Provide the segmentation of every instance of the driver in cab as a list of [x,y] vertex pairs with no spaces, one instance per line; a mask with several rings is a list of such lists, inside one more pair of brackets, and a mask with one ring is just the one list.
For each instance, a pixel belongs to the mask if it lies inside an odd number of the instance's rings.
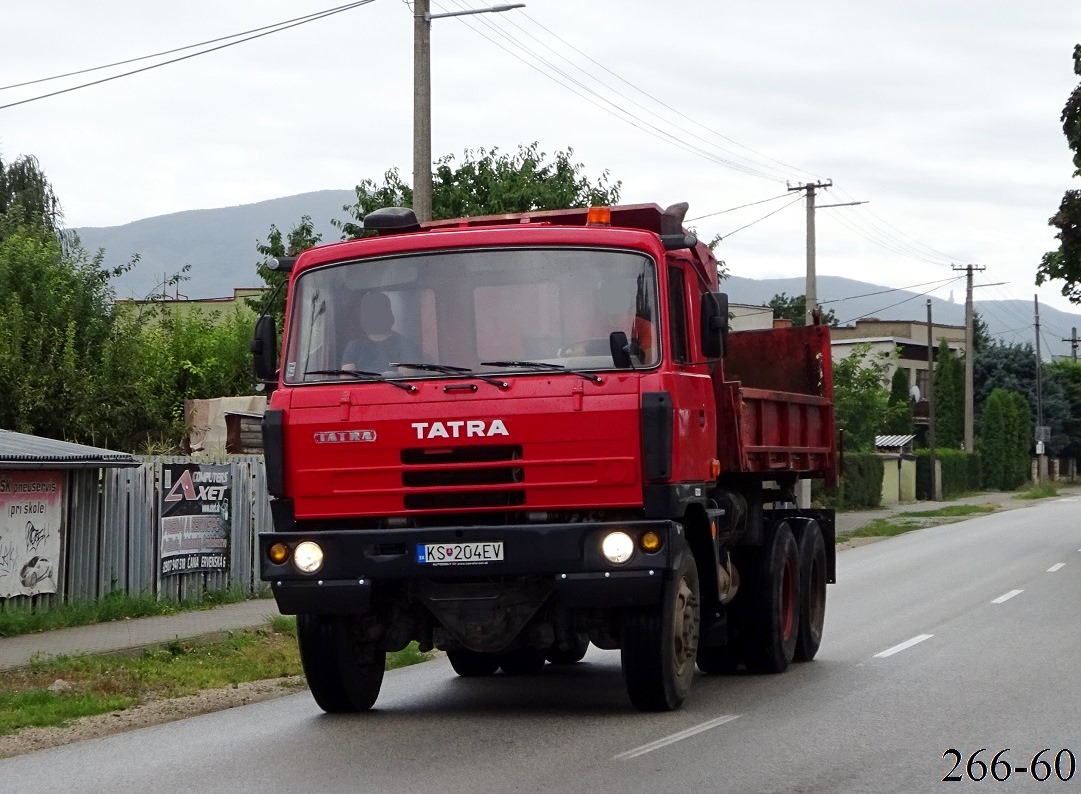
[[394,330],[395,318],[389,296],[379,291],[371,291],[364,294],[360,302],[359,321],[362,333],[360,337],[349,342],[344,350],[341,370],[381,373],[390,369],[390,362],[412,362],[421,360],[422,354],[418,344]]

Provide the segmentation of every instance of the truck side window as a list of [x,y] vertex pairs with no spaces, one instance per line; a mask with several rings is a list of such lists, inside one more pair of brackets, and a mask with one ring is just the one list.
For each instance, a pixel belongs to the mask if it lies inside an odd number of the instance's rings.
[[669,331],[673,361],[685,363],[689,361],[688,352],[686,320],[685,309],[684,276],[682,268],[672,267],[668,270]]

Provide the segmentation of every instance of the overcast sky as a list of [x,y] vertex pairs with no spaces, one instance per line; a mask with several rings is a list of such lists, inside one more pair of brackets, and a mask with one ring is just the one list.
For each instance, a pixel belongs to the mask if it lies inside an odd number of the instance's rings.
[[[1081,39],[1081,3],[1076,0],[867,2],[863,0],[752,3],[720,0],[529,0],[525,9],[432,22],[433,155],[538,142],[544,152],[571,147],[588,175],[621,179],[624,203],[690,201],[689,217],[702,238],[730,234],[717,250],[735,275],[757,278],[802,276],[805,271],[805,211],[788,184],[832,179],[835,187],[819,194],[818,203],[871,202],[818,211],[818,272],[902,288],[952,278],[950,263],[984,265],[977,282],[1009,282],[977,291],[977,299],[1033,298],[1035,265],[1057,243],[1047,223],[1068,187],[1078,187],[1058,116],[1078,77],[1072,72],[1072,49]],[[347,188],[396,167],[412,178],[412,8],[401,0],[376,0],[368,5],[151,71],[0,110],[0,158],[36,155],[62,202],[68,226],[106,226],[177,211],[235,205],[320,189]],[[0,82],[8,85],[181,47],[329,9],[334,0],[188,0],[179,4],[137,0],[42,0],[9,9],[0,62]],[[0,91],[0,106],[154,62],[142,61],[125,67]],[[964,300],[964,281],[923,286],[937,296]],[[1039,290],[1040,300],[1078,313],[1053,287]],[[432,0],[433,12],[486,6],[458,0]],[[723,214],[714,213],[779,196],[785,197]]]

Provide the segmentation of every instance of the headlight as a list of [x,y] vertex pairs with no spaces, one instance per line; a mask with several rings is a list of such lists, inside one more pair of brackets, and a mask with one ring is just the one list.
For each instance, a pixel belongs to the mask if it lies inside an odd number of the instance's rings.
[[602,541],[602,552],[608,561],[614,564],[622,564],[630,559],[634,551],[634,541],[627,533],[620,531],[609,533]]
[[324,555],[322,549],[317,543],[309,541],[302,541],[295,549],[293,555],[294,564],[300,572],[311,574],[316,572],[322,567]]

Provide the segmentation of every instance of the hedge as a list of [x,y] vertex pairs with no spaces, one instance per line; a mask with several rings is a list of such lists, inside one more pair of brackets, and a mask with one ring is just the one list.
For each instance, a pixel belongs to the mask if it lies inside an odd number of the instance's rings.
[[872,453],[856,453],[846,452],[843,457],[843,466],[841,480],[836,491],[830,492],[826,490],[821,480],[812,480],[812,499],[815,503],[840,509],[845,508],[876,508],[881,506],[881,497],[884,474],[883,460],[877,455]]
[[[979,491],[982,487],[981,472],[981,462],[978,455],[953,449],[938,449],[935,457],[941,461],[942,483],[942,496],[946,498]],[[916,450],[917,478],[916,487],[918,500],[932,500],[930,474],[929,449]]]

